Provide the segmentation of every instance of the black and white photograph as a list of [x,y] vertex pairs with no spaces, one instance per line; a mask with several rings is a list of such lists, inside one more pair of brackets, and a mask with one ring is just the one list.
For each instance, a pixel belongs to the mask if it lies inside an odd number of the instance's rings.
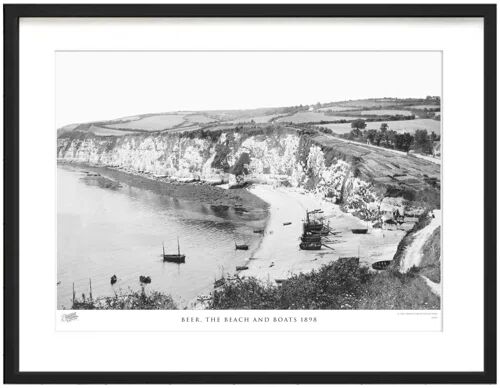
[[57,310],[440,310],[442,277],[441,227],[442,51],[233,51],[76,51],[55,52],[57,152],[57,285]]
[[497,193],[496,4],[89,4],[4,4],[4,384],[452,384],[496,383]]

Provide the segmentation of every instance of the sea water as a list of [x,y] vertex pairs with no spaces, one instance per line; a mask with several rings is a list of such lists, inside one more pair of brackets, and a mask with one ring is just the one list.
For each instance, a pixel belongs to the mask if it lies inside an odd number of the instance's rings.
[[[72,166],[59,165],[57,175],[57,233],[57,309],[70,308],[74,287],[77,298],[88,297],[91,282],[93,297],[112,296],[114,292],[140,289],[139,276],[150,276],[152,281],[146,290],[157,290],[170,294],[179,307],[183,307],[199,294],[211,292],[214,280],[224,273],[234,272],[236,266],[242,265],[259,245],[260,237],[253,233],[253,229],[262,226],[262,220],[232,208],[217,207],[188,198],[171,197],[142,186],[137,178],[127,180],[127,175],[122,173],[118,175],[107,169],[91,170],[118,183],[119,187],[107,187],[91,184],[84,169]],[[162,242],[167,253],[177,253],[177,237],[180,241],[181,253],[187,255],[185,264],[165,263],[162,259]],[[249,244],[249,251],[235,250],[235,242]],[[113,287],[110,280],[114,274],[119,279]]]

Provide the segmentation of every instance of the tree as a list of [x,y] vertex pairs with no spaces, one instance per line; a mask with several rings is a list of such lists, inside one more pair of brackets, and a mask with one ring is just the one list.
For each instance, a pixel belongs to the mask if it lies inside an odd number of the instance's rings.
[[414,136],[414,147],[416,151],[428,154],[432,154],[432,142],[427,132],[427,130],[416,130]]
[[394,144],[395,149],[400,150],[406,152],[408,152],[411,146],[413,139],[412,135],[406,132],[403,134],[397,134],[395,135]]
[[390,130],[385,133],[385,141],[388,147],[392,146],[391,147],[395,148],[395,147],[397,132],[393,130]]
[[406,132],[403,135],[403,150],[407,152],[409,151],[414,140],[413,136],[410,133]]
[[384,136],[382,132],[380,131],[376,131],[375,142],[376,145],[379,146],[380,146],[380,144],[384,138]]
[[364,137],[370,144],[374,144],[376,142],[377,132],[375,129],[364,130]]
[[386,146],[389,146],[389,143],[387,135],[388,127],[389,127],[387,123],[382,123],[380,127],[380,134],[378,142],[380,144],[382,141],[386,143]]
[[361,130],[365,128],[366,128],[366,124],[365,120],[361,119],[358,119],[351,122],[351,126],[352,130],[351,129],[351,134],[354,138],[358,138],[362,136],[362,134]]

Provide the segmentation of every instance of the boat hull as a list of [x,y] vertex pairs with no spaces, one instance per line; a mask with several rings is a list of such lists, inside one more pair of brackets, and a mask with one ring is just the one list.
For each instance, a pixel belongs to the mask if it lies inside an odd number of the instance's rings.
[[185,263],[185,255],[171,254],[164,254],[163,256],[163,260],[164,262],[179,263]]
[[301,243],[299,246],[301,250],[320,250],[322,246],[321,243]]
[[320,243],[322,239],[320,235],[316,235],[318,236],[302,236],[301,239],[302,242],[307,243],[315,242]]
[[351,229],[352,233],[355,234],[366,234],[368,230],[369,229]]
[[393,260],[385,260],[383,261],[379,261],[372,264],[372,268],[378,270],[385,270],[391,265],[392,261]]

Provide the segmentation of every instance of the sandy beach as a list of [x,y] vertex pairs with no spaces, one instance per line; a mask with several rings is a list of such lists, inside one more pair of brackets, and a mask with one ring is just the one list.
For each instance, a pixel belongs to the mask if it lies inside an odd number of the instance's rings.
[[[251,276],[264,280],[273,281],[277,279],[283,279],[302,272],[308,272],[340,257],[359,256],[360,262],[367,265],[380,260],[391,260],[395,253],[399,242],[407,232],[400,230],[388,230],[374,229],[369,225],[350,214],[340,211],[339,206],[298,189],[279,187],[275,188],[269,185],[255,185],[248,190],[269,204],[269,217],[261,243],[248,262],[249,269],[240,272],[240,276]],[[329,221],[331,227],[337,234],[328,237],[325,244],[334,249],[324,247],[318,251],[304,251],[299,249],[299,237],[302,232],[302,224],[306,211],[319,208],[323,209],[325,218]],[[352,234],[351,228],[369,228],[367,234]],[[291,225],[282,225],[290,221]]]

